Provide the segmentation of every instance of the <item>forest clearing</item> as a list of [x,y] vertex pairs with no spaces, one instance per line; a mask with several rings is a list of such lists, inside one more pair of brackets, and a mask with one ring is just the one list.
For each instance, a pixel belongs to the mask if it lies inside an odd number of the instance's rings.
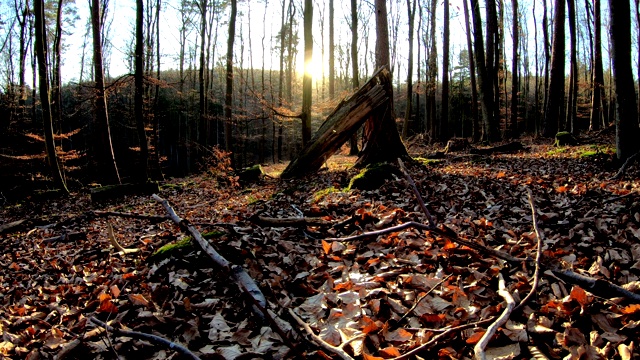
[[620,0],[465,0],[457,2],[430,0],[317,1],[309,0],[140,0],[116,4],[107,0],[17,0],[0,5],[0,358],[15,359],[522,359],[640,359],[640,168],[640,1]]
[[[157,195],[169,201],[175,213],[191,222],[224,259],[244,269],[265,296],[269,317],[261,315],[228,271],[218,268],[187,232],[171,221],[162,205],[150,196],[133,196],[92,204],[88,193],[73,194],[71,198],[7,205],[0,214],[2,250],[0,352],[5,358],[133,358],[191,358],[152,341],[117,332],[124,330],[153,334],[185,347],[200,359],[358,358],[367,359],[417,358],[472,359],[475,345],[506,308],[503,292],[517,305],[533,290],[533,296],[486,340],[486,358],[636,359],[640,308],[636,291],[640,288],[640,211],[638,169],[632,166],[621,180],[609,180],[618,169],[611,167],[612,148],[605,142],[564,148],[526,140],[525,151],[514,154],[475,155],[465,152],[451,153],[439,160],[419,160],[406,167],[437,228],[432,230],[410,227],[384,231],[409,222],[429,223],[409,182],[400,174],[374,190],[345,189],[357,171],[350,166],[357,158],[339,154],[332,159],[330,167],[302,180],[281,180],[266,176],[242,186],[217,168],[200,175],[166,181]],[[540,232],[540,244],[534,230],[527,189],[531,190]],[[559,277],[558,272],[574,272],[597,282],[581,282]],[[460,244],[458,238],[498,252],[502,257]],[[107,332],[89,319],[110,323],[114,328]],[[609,283],[629,291],[632,296],[613,292]],[[168,244],[180,244],[163,253],[157,250]],[[427,149],[409,148],[415,157]],[[264,171],[277,176],[282,167]],[[15,221],[23,222],[10,229],[5,225]],[[271,220],[295,220],[283,225]],[[536,268],[540,279],[533,287]],[[110,225],[116,242],[109,240]],[[538,245],[542,256],[536,266]],[[375,231],[381,235],[357,236]]]

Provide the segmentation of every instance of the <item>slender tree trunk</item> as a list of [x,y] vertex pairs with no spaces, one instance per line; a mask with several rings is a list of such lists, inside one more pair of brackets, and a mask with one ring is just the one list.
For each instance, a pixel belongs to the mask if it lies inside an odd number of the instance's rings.
[[413,82],[413,49],[414,27],[414,23],[416,7],[416,0],[406,0],[407,8],[409,31],[408,37],[409,47],[409,56],[407,64],[407,87],[406,92],[407,96],[405,114],[402,130],[402,138],[406,139],[409,132],[409,126],[412,110]]
[[[352,70],[352,89],[355,91],[360,87],[359,78],[358,46],[358,7],[357,0],[351,0],[351,33],[352,37],[351,46]],[[358,153],[357,133],[356,133],[350,137],[350,150],[349,155],[356,156]]]
[[[544,51],[545,55],[544,78],[544,102],[543,107],[544,111],[546,111],[549,98],[548,89],[549,91],[550,59],[551,61],[550,47],[548,17],[547,0],[543,0],[543,31]],[[544,113],[542,117],[542,121],[537,127],[541,130],[538,132],[543,133],[543,129]]]
[[334,0],[329,0],[329,96],[332,100],[335,96],[335,57],[334,22]]
[[492,82],[488,75],[486,64],[488,63],[485,58],[482,28],[482,21],[480,11],[479,0],[470,0],[474,29],[474,49],[478,79],[479,99],[481,104],[482,120],[482,142],[489,142],[491,138],[493,109],[493,97]]
[[58,0],[56,16],[56,23],[54,43],[54,56],[53,61],[54,67],[52,77],[53,84],[52,91],[52,117],[54,121],[60,124],[62,120],[62,99],[61,90],[62,86],[61,75],[61,53],[62,47],[61,43],[62,39],[62,18],[63,0]]
[[206,68],[206,50],[207,14],[208,0],[201,0],[199,4],[201,17],[200,40],[201,44],[200,49],[200,65],[198,81],[199,83],[199,111],[198,142],[200,145],[205,146],[208,144],[206,102],[205,74]]
[[439,137],[440,141],[445,142],[448,140],[449,136],[449,71],[450,31],[450,17],[449,0],[444,1],[443,40],[443,52],[442,91],[441,109],[440,120],[440,132]]
[[436,117],[436,101],[437,79],[437,54],[436,31],[436,12],[437,0],[431,0],[430,29],[430,47],[428,84],[427,87],[427,98],[426,105],[428,130],[432,141],[436,141],[438,134],[438,129]]
[[233,122],[232,114],[233,112],[233,82],[234,78],[233,67],[233,50],[235,35],[235,30],[237,11],[237,0],[230,0],[231,10],[229,21],[229,26],[227,46],[226,75],[226,80],[225,103],[224,109],[225,117],[225,140],[226,150],[231,153],[230,158],[231,156],[232,167],[235,167],[234,155]]
[[[635,0],[636,12],[636,20],[638,24],[637,33],[638,53],[638,60],[640,57],[640,0]],[[640,59],[637,64],[637,76],[638,76],[637,80],[638,84],[638,100],[637,98],[638,105],[638,109],[639,121],[640,123]]]
[[147,140],[145,130],[145,123],[143,111],[143,70],[144,72],[143,61],[144,52],[143,43],[143,21],[144,9],[143,0],[136,0],[136,35],[135,58],[135,92],[134,96],[135,108],[135,114],[137,133],[140,146],[140,154],[139,181],[143,182],[147,181],[148,175],[148,151]]
[[35,24],[35,45],[36,55],[38,59],[38,66],[39,86],[45,141],[45,146],[47,155],[47,159],[51,170],[55,185],[68,195],[68,190],[58,161],[53,134],[53,130],[51,108],[49,98],[49,83],[47,65],[47,55],[46,32],[44,6],[44,0],[37,0],[34,2]]
[[468,0],[463,0],[466,32],[467,48],[468,50],[471,87],[472,103],[472,134],[473,142],[478,142],[481,138],[481,130],[478,109],[478,93],[476,81],[476,70],[471,35],[469,10],[468,7]]
[[311,116],[312,94],[312,82],[311,69],[310,69],[313,56],[313,38],[312,34],[313,16],[313,9],[312,0],[305,0],[304,5],[304,51],[305,71],[303,75],[303,93],[301,119],[302,125],[302,139],[303,147],[307,145],[311,138]]
[[555,0],[555,11],[552,56],[548,96],[547,106],[545,110],[543,135],[546,137],[554,137],[563,121],[563,114],[561,111],[564,100],[565,41],[565,0]]
[[26,58],[29,45],[28,44],[32,37],[27,37],[27,29],[29,24],[28,19],[30,12],[30,8],[28,0],[21,9],[16,2],[15,9],[20,27],[20,36],[19,59],[19,93],[18,104],[22,110],[20,110],[23,114],[27,96],[26,89]]
[[566,121],[564,127],[564,131],[570,131],[575,134],[577,131],[576,117],[577,113],[578,77],[577,48],[576,25],[576,17],[575,4],[574,0],[567,0],[567,6],[569,22],[569,29],[571,42],[570,59],[570,82],[567,107]]
[[601,43],[602,39],[601,30],[601,0],[594,0],[594,43],[595,47],[594,52],[593,79],[592,102],[590,117],[590,130],[594,131],[599,130],[601,125],[608,123],[608,110],[604,87],[604,80],[602,54],[602,47]]
[[513,37],[512,54],[512,77],[511,102],[510,137],[518,137],[518,102],[518,52],[519,36],[518,13],[518,0],[512,0],[513,22],[513,26],[512,33]]
[[485,50],[486,54],[485,63],[487,80],[488,84],[485,90],[485,101],[489,102],[491,111],[486,129],[487,131],[485,141],[492,142],[500,138],[499,95],[498,69],[500,53],[499,48],[498,18],[497,17],[496,0],[486,0],[486,18],[487,23],[486,46]]
[[633,76],[631,65],[631,42],[630,7],[629,1],[609,0],[610,14],[610,38],[612,49],[612,57],[616,98],[616,154],[618,159],[622,161],[635,154],[640,150],[640,129],[637,121],[638,117]]
[[95,150],[96,170],[100,173],[103,180],[110,184],[121,182],[119,173],[116,162],[112,144],[104,83],[104,81],[101,34],[102,26],[102,10],[100,7],[100,0],[92,0],[92,4],[91,8],[92,14],[93,46],[94,70],[96,96],[95,99],[95,108],[96,112],[94,129],[96,140],[94,144]]

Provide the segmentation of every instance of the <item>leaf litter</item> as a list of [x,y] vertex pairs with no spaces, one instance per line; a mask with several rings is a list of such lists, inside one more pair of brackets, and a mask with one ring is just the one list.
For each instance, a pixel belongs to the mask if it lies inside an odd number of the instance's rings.
[[[411,222],[428,222],[405,179],[391,180],[375,191],[344,190],[355,171],[342,166],[337,170],[324,171],[303,180],[277,180],[269,178],[243,188],[210,173],[167,182],[160,195],[170,201],[177,213],[205,232],[222,229],[222,235],[207,240],[230,263],[242,266],[265,294],[269,310],[279,318],[290,337],[285,340],[266,319],[256,315],[252,305],[196,245],[178,248],[160,261],[149,257],[163,245],[176,242],[188,236],[170,221],[100,216],[94,210],[165,216],[163,207],[148,197],[132,197],[101,204],[91,204],[86,194],[75,194],[72,198],[5,206],[0,213],[0,225],[24,219],[23,225],[1,232],[0,279],[0,357],[36,359],[132,358],[179,359],[177,352],[137,338],[113,335],[88,320],[93,317],[122,329],[157,335],[188,348],[203,359],[268,358],[356,358],[369,359],[414,358],[469,359],[493,319],[502,313],[506,305],[498,293],[498,276],[504,276],[507,291],[518,303],[532,289],[534,266],[530,261],[513,264],[456,243],[434,231],[412,228],[354,241],[334,240]],[[530,151],[514,155],[454,156],[437,163],[409,166],[409,172],[433,217],[461,238],[520,258],[535,259],[536,240],[526,194],[531,189],[537,210],[545,265],[614,283],[636,293],[640,287],[640,211],[638,171],[632,168],[623,180],[608,180],[616,169],[580,157],[575,150],[552,152],[550,146],[531,144]],[[624,297],[605,299],[546,271],[532,299],[490,338],[485,356],[492,359],[630,359],[640,356],[637,346],[640,317],[640,305]],[[256,213],[274,218],[320,217],[333,226],[279,227],[257,226],[250,220]],[[47,240],[70,232],[83,234],[79,239],[67,240]],[[125,249],[140,249],[132,253],[118,252],[111,237]],[[289,314],[290,310],[307,326],[307,331]]]

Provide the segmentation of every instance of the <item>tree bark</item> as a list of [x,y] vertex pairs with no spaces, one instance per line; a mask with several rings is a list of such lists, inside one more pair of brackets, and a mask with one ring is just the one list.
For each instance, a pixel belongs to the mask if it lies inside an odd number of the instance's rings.
[[518,131],[518,54],[519,35],[518,14],[518,0],[512,0],[513,22],[512,37],[513,35],[512,56],[512,78],[511,99],[510,130],[510,137],[514,138],[519,136]]
[[140,182],[146,182],[148,177],[148,150],[143,109],[143,59],[144,54],[143,39],[143,23],[144,9],[143,0],[136,0],[136,35],[135,58],[135,79],[134,108],[136,123],[137,133],[140,146],[140,162],[138,178]]
[[95,88],[96,92],[95,103],[95,126],[94,133],[96,140],[94,144],[94,150],[96,163],[96,170],[101,176],[102,180],[108,184],[121,183],[120,177],[116,162],[112,144],[104,83],[101,34],[102,26],[102,10],[100,7],[100,0],[92,0],[91,7],[92,14],[93,50],[94,66]]
[[469,66],[471,82],[472,108],[472,134],[473,142],[478,142],[481,138],[481,130],[478,111],[478,93],[476,79],[476,72],[474,55],[471,37],[470,20],[468,5],[468,0],[463,0],[466,35],[467,45],[469,60]]
[[633,74],[631,67],[631,43],[630,6],[628,1],[610,0],[610,39],[612,47],[612,62],[615,86],[616,100],[616,153],[618,160],[623,161],[640,150],[640,129],[638,123],[638,117]]
[[406,0],[407,8],[409,31],[408,37],[409,47],[409,56],[407,64],[407,87],[406,92],[407,96],[404,120],[402,130],[402,138],[406,139],[409,132],[409,124],[412,112],[413,80],[413,49],[414,27],[414,23],[416,7],[416,0],[413,0],[413,6],[411,0]]
[[590,119],[590,131],[595,131],[600,129],[601,125],[608,124],[608,106],[606,101],[604,85],[603,63],[602,58],[602,47],[601,43],[602,39],[601,30],[601,0],[594,0],[594,47],[593,83]]
[[229,21],[229,25],[227,47],[226,72],[226,80],[225,103],[224,109],[225,121],[225,139],[226,151],[231,152],[231,164],[235,169],[235,164],[233,150],[234,152],[233,125],[233,120],[232,116],[233,110],[233,82],[234,78],[233,67],[233,50],[235,35],[235,27],[237,12],[237,0],[230,0],[231,10]]
[[334,26],[334,0],[329,0],[329,96],[332,100],[335,96],[335,55]]
[[206,43],[207,15],[208,0],[201,0],[199,4],[201,17],[200,36],[200,49],[199,72],[198,80],[199,84],[199,122],[197,139],[199,144],[203,146],[206,146],[208,142],[208,133],[206,110],[206,97],[205,78],[206,64],[205,59]]
[[440,120],[440,131],[439,138],[441,142],[446,142],[449,137],[449,64],[450,42],[450,37],[449,0],[444,0],[443,39],[443,57],[442,64],[443,62],[442,77],[442,94]]
[[307,145],[311,138],[311,116],[312,94],[312,78],[310,69],[313,56],[313,38],[312,34],[313,16],[313,9],[312,0],[305,0],[304,5],[304,53],[305,69],[303,77],[303,93],[301,119],[302,125],[302,139],[303,147]]
[[491,138],[491,127],[493,112],[493,90],[491,80],[488,76],[484,48],[482,29],[482,21],[480,13],[480,6],[478,0],[471,0],[472,17],[474,26],[474,49],[478,79],[478,94],[481,105],[482,119],[482,141],[489,142]]
[[[352,69],[352,89],[355,90],[360,87],[359,79],[360,75],[359,76],[358,48],[358,7],[357,0],[351,0],[351,30],[352,36],[351,47]],[[350,137],[350,150],[349,155],[353,156],[358,154],[357,132]]]
[[558,130],[563,119],[563,114],[561,111],[564,100],[565,56],[565,0],[555,0],[554,32],[553,37],[552,55],[548,93],[548,99],[544,117],[543,130],[543,135],[548,138],[554,137]]
[[566,120],[564,127],[564,131],[569,131],[575,134],[577,132],[576,121],[577,110],[578,80],[577,46],[576,25],[576,17],[575,0],[567,0],[567,6],[569,22],[569,29],[571,42],[570,59],[570,81],[567,105]]
[[47,57],[46,32],[44,6],[44,0],[37,0],[34,2],[35,24],[35,49],[38,62],[38,67],[39,85],[45,141],[45,145],[48,163],[50,167],[55,185],[61,189],[66,195],[69,192],[66,185],[57,156],[53,134],[53,130],[49,88],[49,82],[47,66]]

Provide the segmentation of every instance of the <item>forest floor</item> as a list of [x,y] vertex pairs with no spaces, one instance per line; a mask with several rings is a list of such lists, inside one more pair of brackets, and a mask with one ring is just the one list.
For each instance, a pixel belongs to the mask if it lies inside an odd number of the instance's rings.
[[[209,239],[209,243],[230,262],[242,266],[265,294],[270,311],[282,320],[275,325],[261,318],[228,274],[216,268],[198,245],[187,245],[153,257],[158,248],[187,236],[169,219],[163,206],[149,196],[136,196],[94,205],[86,192],[74,194],[70,198],[6,204],[0,210],[0,358],[19,359],[181,359],[177,352],[136,336],[103,330],[88,319],[108,321],[113,327],[156,335],[188,347],[202,359],[356,358],[361,359],[417,358],[469,359],[491,324],[508,308],[503,296],[511,295],[517,305],[533,287],[537,243],[527,191],[531,189],[541,235],[541,277],[532,298],[491,336],[485,351],[489,359],[628,359],[640,357],[640,304],[629,297],[590,293],[585,287],[556,277],[548,269],[571,271],[634,291],[640,289],[640,171],[633,165],[621,180],[609,180],[618,168],[612,165],[612,146],[604,144],[557,148],[535,141],[525,141],[526,151],[515,154],[481,156],[462,153],[447,154],[445,158],[408,165],[409,173],[435,222],[439,231],[410,227],[368,238],[334,240],[412,222],[427,224],[427,218],[407,181],[402,176],[373,191],[345,190],[356,171],[348,166],[355,159],[338,155],[329,162],[329,168],[302,180],[285,180],[269,177],[242,187],[231,176],[214,171],[193,177],[167,180],[159,195],[170,202],[177,214],[195,224]],[[254,223],[254,214],[275,218],[321,217],[325,226],[271,227]],[[455,242],[457,237],[526,261],[511,262]],[[118,252],[109,238],[109,224],[119,245],[138,252]],[[129,218],[99,211],[119,212],[159,217]],[[308,325],[314,336],[303,330],[290,311]],[[275,177],[283,168],[271,165],[264,170]],[[431,149],[415,147],[411,151],[418,157]],[[502,276],[506,291],[498,291]],[[285,329],[286,340],[276,332]]]

